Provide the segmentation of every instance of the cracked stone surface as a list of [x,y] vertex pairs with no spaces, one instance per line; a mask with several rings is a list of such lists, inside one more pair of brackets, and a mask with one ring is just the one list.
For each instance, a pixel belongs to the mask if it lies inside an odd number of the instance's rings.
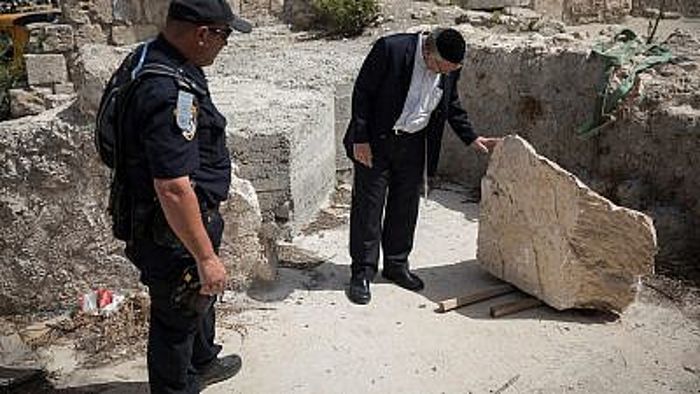
[[618,206],[591,190],[573,175],[546,158],[537,154],[528,142],[518,136],[508,136],[495,150],[483,182],[477,257],[482,266],[496,276],[541,299],[556,309],[583,308],[622,311],[635,300],[640,276],[652,274],[656,249],[656,234],[651,218],[640,212]]

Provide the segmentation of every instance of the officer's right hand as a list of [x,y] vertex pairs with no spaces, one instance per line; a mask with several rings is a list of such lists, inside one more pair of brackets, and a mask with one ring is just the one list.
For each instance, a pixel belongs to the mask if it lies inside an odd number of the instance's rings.
[[353,155],[356,160],[368,168],[372,168],[372,153],[371,148],[369,143],[354,143],[353,146]]
[[227,280],[227,275],[225,267],[217,256],[215,256],[202,260],[197,264],[201,285],[200,293],[204,295],[214,295],[223,293]]

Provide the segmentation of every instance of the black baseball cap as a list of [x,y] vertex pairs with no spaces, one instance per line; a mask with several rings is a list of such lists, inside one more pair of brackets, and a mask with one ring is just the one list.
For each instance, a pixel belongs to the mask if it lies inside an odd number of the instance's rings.
[[234,14],[230,6],[226,0],[172,0],[169,7],[168,16],[173,19],[187,21],[197,24],[220,23],[224,23],[228,25],[233,29],[243,33],[248,33],[252,31],[252,25],[248,22]]

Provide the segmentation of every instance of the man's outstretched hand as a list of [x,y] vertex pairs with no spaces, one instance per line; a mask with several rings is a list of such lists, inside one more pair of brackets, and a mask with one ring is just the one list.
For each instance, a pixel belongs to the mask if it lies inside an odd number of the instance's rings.
[[502,138],[495,138],[478,136],[477,139],[472,142],[472,146],[479,152],[488,153],[492,152],[496,145],[504,139]]

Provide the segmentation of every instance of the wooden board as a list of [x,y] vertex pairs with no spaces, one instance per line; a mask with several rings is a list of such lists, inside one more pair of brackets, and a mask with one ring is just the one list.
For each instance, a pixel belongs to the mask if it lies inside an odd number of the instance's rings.
[[542,301],[536,298],[529,297],[523,299],[494,306],[490,308],[490,313],[491,317],[496,318],[510,314],[537,307],[543,305]]
[[442,313],[464,306],[513,292],[517,290],[512,285],[506,284],[491,287],[473,292],[463,296],[444,300],[439,302],[437,312]]

